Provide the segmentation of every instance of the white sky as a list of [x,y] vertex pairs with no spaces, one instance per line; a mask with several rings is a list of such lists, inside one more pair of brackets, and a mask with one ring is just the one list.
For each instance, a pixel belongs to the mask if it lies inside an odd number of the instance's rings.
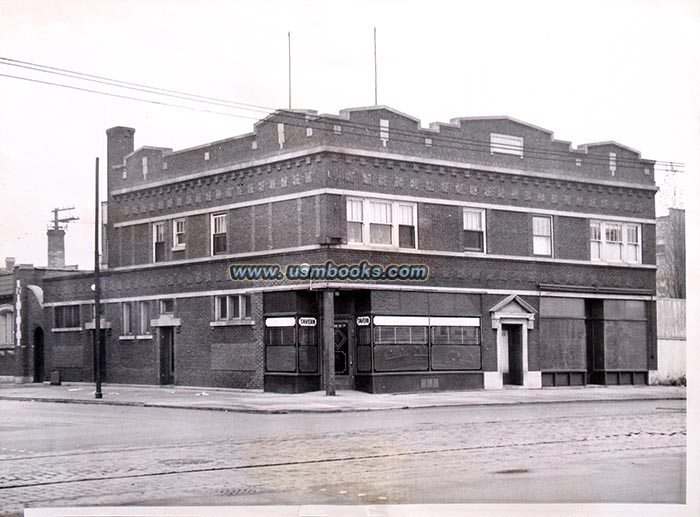
[[[378,27],[379,101],[422,120],[423,125],[460,116],[508,115],[554,131],[555,137],[578,144],[612,139],[641,151],[644,158],[685,163],[685,178],[696,176],[700,162],[698,139],[700,132],[700,3],[696,1],[482,1],[332,2],[138,1],[122,0],[82,1],[0,1],[0,57],[17,59],[140,83],[271,107],[287,106],[287,30],[292,32],[293,72],[293,107],[336,113],[343,108],[373,104],[372,28]],[[100,96],[0,77],[0,265],[5,256],[16,256],[18,263],[46,264],[46,225],[53,207],[75,205],[80,221],[69,226],[66,239],[67,263],[91,268],[95,155],[104,165],[106,149],[105,129],[117,125],[136,127],[136,144],[183,148],[251,131],[254,120],[177,109]],[[40,78],[36,73],[0,64],[0,73]],[[679,183],[676,205],[691,198]],[[658,212],[663,214],[671,193],[663,191]],[[40,76],[42,80],[78,84],[62,77]],[[258,114],[240,111],[232,113],[257,118]],[[143,96],[135,92],[117,91],[124,95]],[[656,182],[666,189],[660,174]]]

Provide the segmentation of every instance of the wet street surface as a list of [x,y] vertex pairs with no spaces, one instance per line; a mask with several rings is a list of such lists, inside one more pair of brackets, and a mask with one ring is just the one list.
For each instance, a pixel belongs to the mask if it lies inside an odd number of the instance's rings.
[[0,401],[0,515],[19,515],[25,507],[120,505],[382,504],[419,503],[549,502],[607,502],[682,503],[685,499],[686,417],[684,400],[435,408],[352,413],[272,415],[193,410],[9,401]]

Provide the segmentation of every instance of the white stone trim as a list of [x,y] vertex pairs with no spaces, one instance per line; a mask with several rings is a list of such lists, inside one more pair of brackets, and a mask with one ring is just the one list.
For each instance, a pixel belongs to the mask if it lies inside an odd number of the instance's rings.
[[[373,289],[380,290],[433,292],[467,294],[491,294],[506,295],[515,294],[523,296],[553,297],[558,298],[610,299],[648,301],[656,301],[656,296],[645,295],[603,294],[595,293],[561,292],[497,289],[443,287],[416,285],[400,285],[361,283],[321,282],[322,283],[302,284],[272,285],[256,288],[235,289],[174,293],[163,295],[148,295],[103,299],[101,303],[110,303],[170,299],[182,299],[217,296],[297,290],[346,289]],[[72,301],[51,302],[46,304],[46,307],[54,307],[78,304],[89,304],[91,300],[70,300]],[[174,325],[179,325],[179,319],[172,319],[178,322]],[[152,320],[152,325],[156,320]]]

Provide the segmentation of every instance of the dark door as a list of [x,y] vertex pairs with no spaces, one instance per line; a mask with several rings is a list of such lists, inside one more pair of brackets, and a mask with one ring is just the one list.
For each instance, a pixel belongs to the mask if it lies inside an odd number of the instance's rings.
[[175,357],[174,350],[174,335],[172,327],[161,327],[159,332],[160,336],[159,350],[160,360],[160,384],[165,385],[174,384]]
[[519,385],[523,385],[523,374],[522,363],[523,359],[522,340],[522,329],[521,325],[502,325],[508,340],[507,346],[508,354],[508,373],[504,373],[503,384]]
[[335,322],[334,327],[335,351],[335,375],[347,375],[349,372],[349,345],[348,326],[347,322]]
[[354,389],[354,380],[353,363],[354,345],[353,330],[347,320],[336,320],[334,324],[335,365],[336,385],[337,389]]
[[[106,334],[105,330],[100,330],[100,353],[99,364],[101,381],[103,382],[106,381],[106,355],[105,351],[106,345]],[[96,381],[97,361],[97,354],[95,349],[93,348],[93,381]],[[94,336],[95,330],[92,330],[91,334],[93,338],[93,346],[95,344],[94,340]]]
[[44,381],[44,335],[43,330],[39,327],[37,327],[34,332],[34,381],[39,383]]

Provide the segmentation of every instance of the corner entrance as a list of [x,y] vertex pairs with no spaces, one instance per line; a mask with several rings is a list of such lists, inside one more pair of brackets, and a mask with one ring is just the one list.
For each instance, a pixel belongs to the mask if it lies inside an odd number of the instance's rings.
[[161,385],[167,385],[174,384],[175,361],[174,338],[174,331],[173,327],[161,327],[159,331],[159,353],[160,375],[159,381]]

